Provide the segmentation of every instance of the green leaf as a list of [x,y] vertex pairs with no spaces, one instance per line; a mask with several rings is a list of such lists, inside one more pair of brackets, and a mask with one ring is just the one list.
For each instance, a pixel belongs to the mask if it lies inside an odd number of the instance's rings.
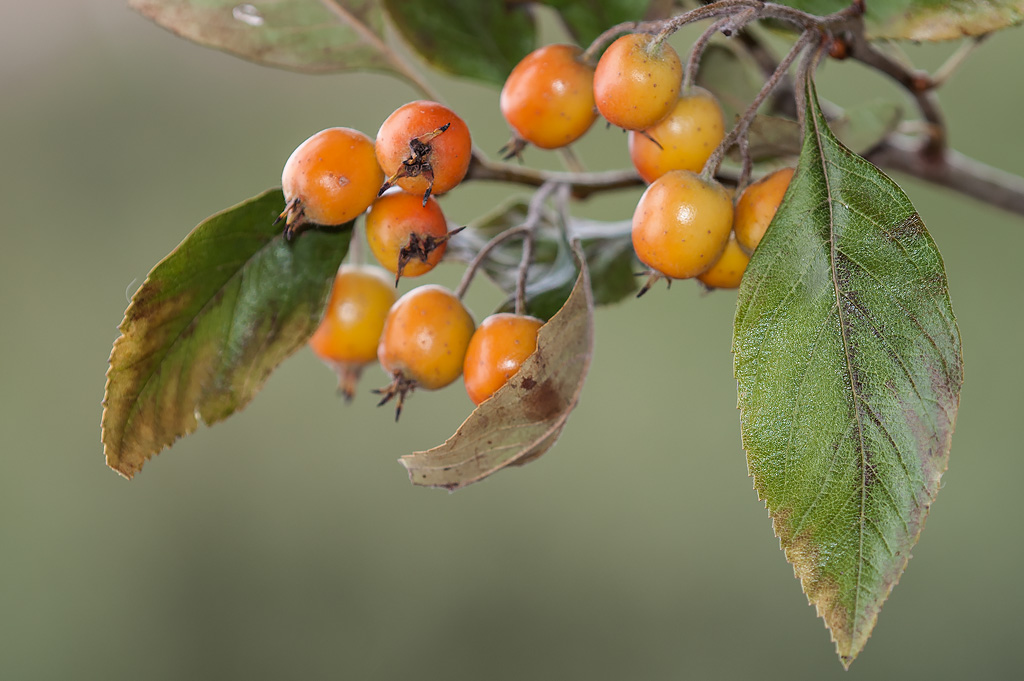
[[749,264],[740,287],[733,345],[743,443],[758,496],[766,502],[776,535],[803,588],[831,632],[841,661],[847,668],[866,643],[882,605],[905,568],[946,469],[962,380],[961,348],[941,256],[905,193],[879,170],[841,145],[829,130],[808,79],[808,118],[799,168],[775,217]]
[[623,22],[662,18],[667,13],[660,11],[662,7],[667,8],[667,3],[648,0],[541,0],[541,4],[557,9],[567,28],[579,45],[585,48],[601,33],[612,26]]
[[150,457],[197,428],[199,418],[211,425],[248,405],[277,365],[305,343],[318,325],[335,273],[346,253],[351,233],[350,225],[334,233],[307,230],[288,244],[274,221],[285,205],[282,192],[276,188],[203,221],[166,257],[154,267],[128,306],[110,357],[102,420],[102,438],[108,465],[130,479]]
[[480,480],[510,465],[520,465],[536,459],[555,443],[577,402],[589,367],[593,346],[593,302],[587,268],[578,249],[575,256],[580,259],[580,273],[572,292],[561,309],[539,331],[537,349],[521,366],[518,372],[489,399],[479,405],[453,435],[443,444],[430,450],[404,456],[400,459],[414,484],[455,490]]
[[[956,39],[984,34],[1021,23],[1024,19],[1024,0],[867,0],[865,22],[869,39],[904,39],[916,41],[932,41]],[[833,13],[851,5],[847,0],[784,0],[784,4],[818,15]]]
[[500,86],[516,64],[535,47],[536,32],[532,14],[525,5],[497,0],[383,0],[393,22],[403,36],[426,61],[442,71],[491,83]]
[[[637,287],[635,273],[636,263],[632,247],[630,221],[610,223],[572,218],[568,228],[563,230],[556,212],[545,209],[536,229],[534,257],[527,276],[526,295],[526,312],[541,319],[550,319],[563,305],[575,285],[579,271],[571,252],[570,241],[579,239],[588,266],[595,304],[600,305],[615,303],[634,293]],[[450,242],[446,257],[466,263],[471,262],[489,240],[504,231],[524,223],[528,210],[528,202],[517,196],[471,225]],[[510,239],[491,251],[481,264],[481,270],[509,297],[498,310],[507,311],[514,309],[514,299],[522,250],[522,239]]]
[[245,4],[234,0],[128,0],[132,8],[175,34],[197,43],[219,49],[261,64],[310,73],[322,73],[361,70],[385,71],[402,77],[401,72],[394,67],[394,57],[383,40],[383,13],[379,0],[334,0],[326,4],[317,0],[254,0]]

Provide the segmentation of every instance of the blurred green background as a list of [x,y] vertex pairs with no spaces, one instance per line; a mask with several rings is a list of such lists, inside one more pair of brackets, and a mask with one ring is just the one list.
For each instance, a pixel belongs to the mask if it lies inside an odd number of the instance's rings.
[[[130,292],[200,219],[277,183],[283,161],[298,142],[322,127],[345,124],[373,134],[386,115],[416,94],[397,81],[377,75],[305,76],[267,69],[177,39],[113,1],[57,0],[46,3],[6,3],[0,29],[0,192],[5,223],[0,268],[3,457],[0,461],[0,679],[660,679],[1008,679],[1024,665],[1021,508],[1022,302],[1019,268],[1024,220],[912,180],[904,184],[943,252],[966,353],[966,378],[949,471],[908,571],[886,605],[868,648],[845,677],[823,627],[801,593],[750,483],[740,445],[729,347],[734,293],[703,294],[686,282],[598,312],[595,361],[580,405],[557,446],[539,461],[454,494],[411,487],[396,457],[443,442],[471,409],[461,387],[413,395],[399,424],[365,392],[385,382],[377,368],[367,373],[363,393],[348,409],[334,396],[335,378],[305,349],[284,365],[246,412],[178,442],[129,483],[104,467],[99,428],[106,360]],[[1024,174],[1021,30],[1008,30],[987,42],[942,91],[955,147],[996,166]],[[494,90],[435,77],[443,95],[463,113],[482,149],[494,152],[507,138]],[[855,65],[828,64],[820,75],[821,93],[843,103],[896,92],[887,82]],[[466,185],[443,200],[450,218],[465,222],[513,191],[508,187]],[[580,153],[592,168],[617,167],[628,162],[622,133],[596,127]],[[625,192],[577,207],[579,214],[627,219],[639,192]],[[479,320],[498,302],[495,289],[479,282],[469,296]],[[910,49],[919,64],[933,69],[953,46]],[[452,284],[462,271],[452,264],[431,280]],[[552,164],[550,154],[530,152],[530,164]]]

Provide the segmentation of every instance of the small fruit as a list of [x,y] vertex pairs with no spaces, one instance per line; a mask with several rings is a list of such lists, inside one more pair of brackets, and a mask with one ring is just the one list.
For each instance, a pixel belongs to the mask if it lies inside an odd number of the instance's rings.
[[794,173],[794,168],[784,168],[770,174],[759,181],[751,184],[741,194],[736,205],[734,221],[734,228],[737,240],[741,248],[749,255],[757,247],[773,218],[785,194]]
[[392,307],[386,319],[377,354],[382,367],[393,377],[391,385],[379,391],[383,396],[380,406],[397,396],[396,421],[400,415],[405,395],[416,387],[432,390],[443,388],[461,376],[466,351],[475,328],[472,317],[459,299],[448,289],[435,285],[427,285],[413,289],[401,297]]
[[640,292],[641,296],[656,279],[662,276],[674,279],[690,278],[707,271],[718,260],[726,246],[733,223],[733,204],[726,190],[716,181],[706,181],[700,176],[690,171],[674,170],[663,175],[650,185],[639,200],[632,221],[632,242],[638,258],[652,270],[653,277]]
[[722,110],[715,96],[705,89],[694,87],[688,96],[681,96],[668,116],[643,132],[631,131],[628,138],[630,156],[634,166],[645,181],[650,183],[670,170],[687,170],[699,173],[708,159],[725,137],[725,126]]
[[419,197],[400,190],[380,197],[371,207],[366,219],[366,233],[368,245],[379,262],[396,276],[395,280],[396,286],[401,276],[419,276],[433,269],[441,259],[445,252],[448,239],[463,228],[449,232],[444,214],[434,197],[429,197],[424,204]]
[[324,315],[318,328],[308,342],[316,355],[337,371],[339,378],[339,389],[349,402],[353,397],[359,377],[364,367],[377,360],[377,349],[386,317],[397,297],[386,273],[376,266],[341,266],[337,274]]
[[323,130],[313,135],[297,147],[286,162],[282,175],[282,183],[286,206],[280,217],[286,220],[285,236],[288,240],[295,236],[306,223],[330,226],[346,223],[364,212],[376,196],[384,176],[376,159],[374,143],[368,136],[356,130],[337,127]]
[[594,92],[597,109],[611,124],[630,130],[645,130],[667,116],[676,103],[682,80],[682,66],[676,51],[665,42],[656,42],[654,36],[636,33],[621,36],[608,47],[598,62],[594,77]]
[[414,101],[400,107],[382,123],[376,139],[376,156],[388,180],[379,188],[381,193],[396,183],[408,192],[422,195],[424,202],[430,194],[443,194],[458,185],[467,173],[472,153],[472,144],[469,129],[461,118],[448,108],[438,103],[429,101]]
[[575,45],[553,44],[535,50],[522,59],[512,71],[505,82],[500,95],[500,108],[503,116],[519,137],[541,148],[550,149],[566,146],[583,135],[596,119],[593,89],[594,69],[580,60],[581,49]]
[[731,289],[738,288],[750,258],[740,247],[734,235],[731,235],[721,256],[711,268],[698,276],[698,280],[710,289],[718,288]]
[[470,398],[475,404],[479,405],[505,384],[519,369],[521,365],[536,349],[538,331],[544,322],[534,317],[509,313],[498,313],[484,319],[472,337],[467,350],[463,367],[465,387]]

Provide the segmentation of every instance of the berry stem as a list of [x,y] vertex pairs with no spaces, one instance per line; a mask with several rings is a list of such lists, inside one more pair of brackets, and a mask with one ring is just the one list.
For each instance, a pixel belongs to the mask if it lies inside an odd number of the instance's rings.
[[617,24],[607,29],[595,38],[592,42],[580,56],[580,62],[593,64],[596,60],[598,53],[600,53],[604,47],[620,34],[630,32],[647,32],[642,28],[656,22],[643,22],[631,21]]
[[563,163],[570,172],[578,174],[585,172],[585,168],[579,157],[577,155],[570,146],[560,147],[558,151]]
[[726,153],[741,137],[745,135],[759,108],[763,102],[785,75],[793,62],[802,50],[810,43],[817,30],[807,30],[800,37],[780,63],[732,130],[723,140],[708,159],[700,175],[706,180],[712,179],[716,173]]
[[365,261],[364,246],[362,234],[363,230],[358,230],[353,227],[348,250],[348,260],[350,264],[358,266],[363,265]]
[[527,215],[521,227],[524,231],[524,235],[522,255],[518,268],[515,301],[515,314],[520,315],[525,313],[526,299],[526,284],[529,267],[533,260],[535,236],[536,229],[542,216],[543,205],[548,198],[560,185],[551,181],[541,186],[530,200]]
[[749,182],[752,171],[752,159],[749,147],[749,136],[743,135],[739,140],[738,146],[740,150],[742,162],[741,172],[736,185],[735,193],[738,197]]
[[[682,96],[689,96],[699,68],[701,57],[707,45],[713,36],[722,31],[733,22],[734,17],[725,17],[714,22],[699,36],[692,46],[685,69],[681,90]],[[747,12],[736,16],[752,16],[752,13]]]
[[455,289],[454,294],[460,300],[463,298],[478,270],[491,251],[509,239],[515,237],[525,234],[527,230],[521,226],[508,229],[498,234],[485,244],[469,264],[457,288]]

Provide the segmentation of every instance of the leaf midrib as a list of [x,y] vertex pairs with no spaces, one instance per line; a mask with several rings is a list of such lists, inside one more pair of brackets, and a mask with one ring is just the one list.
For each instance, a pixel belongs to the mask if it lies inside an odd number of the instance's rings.
[[856,572],[857,576],[854,596],[853,619],[850,630],[850,652],[856,642],[856,632],[859,621],[859,601],[864,560],[864,527],[866,507],[867,471],[866,451],[860,403],[861,399],[854,378],[853,355],[848,334],[848,325],[841,301],[839,278],[836,263],[837,250],[832,183],[830,179],[820,126],[822,121],[816,111],[810,116],[813,121],[815,137],[821,162],[822,175],[826,190],[829,213],[830,247],[830,267],[836,300],[836,309],[839,320],[840,331],[847,368],[847,374],[854,406],[854,417],[857,429],[861,463],[861,498],[859,512],[859,533]]

